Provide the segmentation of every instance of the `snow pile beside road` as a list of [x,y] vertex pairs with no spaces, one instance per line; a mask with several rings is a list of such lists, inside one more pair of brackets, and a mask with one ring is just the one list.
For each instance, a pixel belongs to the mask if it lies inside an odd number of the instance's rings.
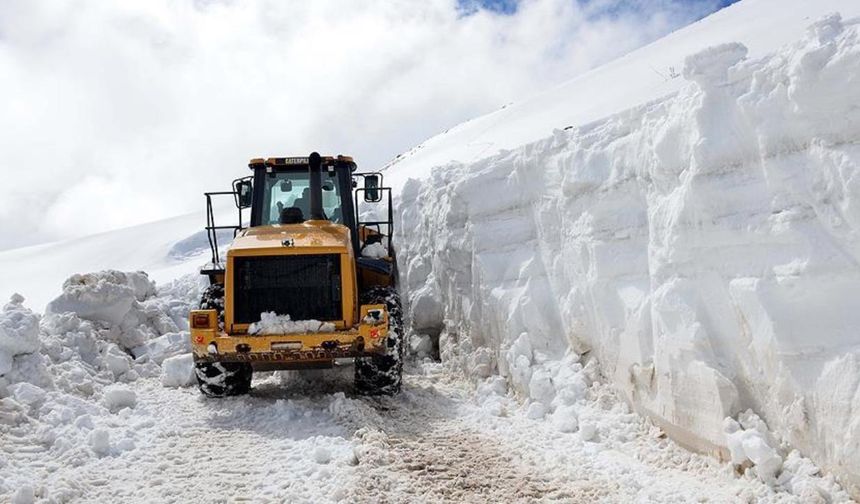
[[[577,471],[580,456],[571,453],[614,453],[627,451],[631,445],[637,446],[637,460],[650,465],[674,470],[681,467],[690,472],[700,472],[709,464],[718,466],[717,461],[690,453],[667,440],[664,432],[631,410],[612,387],[602,381],[594,358],[583,365],[575,355],[568,354],[560,361],[551,360],[534,364],[531,395],[524,403],[515,398],[523,393],[498,375],[489,377],[478,383],[475,400],[486,415],[476,415],[476,420],[491,427],[496,421],[519,423],[516,433],[506,434],[507,438],[541,438],[540,431],[553,433],[542,437],[551,439],[540,458],[567,460],[574,473],[584,474],[590,471]],[[853,502],[831,475],[821,475],[813,463],[793,449],[785,457],[786,448],[778,443],[763,421],[751,411],[740,414],[737,421],[727,417],[724,424],[737,474],[743,474],[738,483],[744,486],[731,501],[747,502]],[[662,502],[667,501],[694,502],[700,499],[691,495],[670,497],[659,489],[661,482],[655,482],[655,487],[643,489],[638,498],[614,499],[620,501]],[[623,488],[633,486],[624,474],[612,481]],[[550,481],[558,476],[547,470],[542,472],[542,477]],[[613,458],[607,458],[606,463],[612,466]],[[715,494],[711,499],[722,502]],[[526,455],[524,450],[517,453],[521,456]]]
[[811,460],[801,455],[797,450],[780,443],[770,431],[764,421],[749,409],[739,415],[737,420],[730,418],[725,419],[723,425],[732,463],[736,469],[750,478],[757,478],[775,488],[798,496],[802,502],[837,502],[850,499],[836,483],[832,475],[821,476],[818,469]]
[[142,344],[158,333],[177,331],[176,322],[161,310],[141,303],[155,294],[155,285],[143,272],[127,273],[111,270],[97,273],[79,274],[74,275],[64,282],[62,294],[47,305],[46,316],[74,313],[78,318],[96,322],[110,329],[109,338],[128,350]]
[[[415,334],[440,334],[440,353],[447,364],[479,378],[497,370],[527,399],[551,411],[546,364],[572,352],[597,356],[602,371],[638,410],[648,415],[678,441],[698,449],[730,455],[723,420],[751,408],[767,422],[773,435],[839,476],[855,495],[860,495],[860,348],[858,341],[860,285],[860,36],[857,24],[832,14],[811,25],[804,38],[762,59],[748,61],[743,44],[725,44],[690,56],[683,71],[686,82],[680,92],[588,125],[555,132],[552,137],[469,164],[453,162],[435,169],[427,178],[407,180],[399,194],[398,255]],[[758,472],[779,474],[779,469],[760,467]]]
[[198,296],[199,286],[195,278],[189,276],[169,284],[158,291],[144,273],[125,273],[114,271],[75,275],[65,282],[62,294],[49,304],[47,313],[41,317],[23,306],[23,297],[15,295],[0,314],[0,354],[15,357],[0,369],[0,385],[24,382],[88,396],[93,394],[103,385],[115,382],[132,382],[143,376],[157,375],[160,371],[159,366],[165,358],[188,352],[187,314]]
[[[150,340],[157,341],[167,335],[183,335],[187,341],[187,315],[199,290],[196,277],[186,277],[157,290],[144,273],[105,272],[72,276],[64,285],[62,294],[50,303],[46,314],[40,317],[23,306],[23,298],[16,295],[0,314],[0,354],[11,357],[0,370],[0,438],[11,442],[4,449],[20,445],[31,445],[59,466],[78,466],[88,457],[120,454],[133,448],[138,440],[134,425],[127,422],[137,404],[136,394],[128,385],[145,377],[156,377],[163,373],[158,363],[142,350]],[[25,458],[19,454],[7,460],[0,452],[0,464],[7,478],[0,478],[0,497],[19,487],[19,477],[26,477]],[[69,489],[69,493],[52,494],[50,498],[60,501],[74,497],[76,491]],[[177,378],[175,386],[188,384]],[[140,353],[132,355],[132,346]]]

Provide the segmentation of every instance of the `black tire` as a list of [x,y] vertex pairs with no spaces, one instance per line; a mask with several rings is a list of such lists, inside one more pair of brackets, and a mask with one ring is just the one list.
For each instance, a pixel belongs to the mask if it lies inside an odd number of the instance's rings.
[[249,363],[223,362],[196,362],[195,367],[195,373],[197,377],[199,389],[205,395],[209,397],[221,397],[247,394],[250,390],[252,377],[252,369]]
[[216,282],[215,284],[211,284],[203,291],[199,305],[199,309],[212,309],[216,310],[219,330],[224,330],[224,285]]
[[[222,362],[199,362],[194,365],[200,391],[205,395],[211,397],[220,397],[247,394],[250,390],[252,371],[250,364],[244,363]],[[223,284],[216,283],[210,285],[203,291],[199,305],[199,309],[212,309],[216,310],[219,327],[219,331],[224,329],[224,288]]]
[[355,369],[354,382],[356,391],[361,394],[368,395],[393,395],[401,390],[404,347],[402,333],[402,310],[398,294],[393,287],[373,287],[362,295],[361,304],[385,304],[389,313],[389,332],[385,353],[378,354],[366,357],[356,357],[355,362]]

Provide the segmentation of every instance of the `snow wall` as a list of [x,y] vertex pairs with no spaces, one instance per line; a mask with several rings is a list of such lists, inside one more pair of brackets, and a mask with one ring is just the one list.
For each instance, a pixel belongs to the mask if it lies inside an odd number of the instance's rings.
[[[688,82],[677,93],[583,127],[555,132],[552,137],[469,164],[453,163],[435,168],[429,177],[408,180],[399,196],[398,250],[404,288],[417,333],[439,334],[443,360],[472,374],[495,370],[528,396],[529,365],[539,358],[561,359],[568,350],[596,357],[603,372],[634,407],[687,447],[727,455],[723,421],[751,407],[775,434],[837,476],[855,496],[860,495],[860,157],[860,33],[857,24],[834,15],[812,24],[804,38],[761,60],[748,60],[743,44],[722,45],[688,57],[682,77]],[[534,350],[529,356],[517,354],[523,346]]]

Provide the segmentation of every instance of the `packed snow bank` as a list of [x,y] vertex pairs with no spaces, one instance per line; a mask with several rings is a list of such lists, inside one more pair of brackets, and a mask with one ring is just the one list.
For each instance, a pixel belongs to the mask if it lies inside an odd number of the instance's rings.
[[[596,356],[602,368],[631,403],[688,446],[729,455],[723,420],[749,408],[760,414],[775,435],[839,477],[860,496],[860,322],[860,127],[860,29],[834,14],[813,23],[803,38],[762,59],[747,59],[743,44],[724,44],[689,56],[683,71],[686,82],[677,93],[587,125],[556,132],[549,138],[469,164],[452,162],[421,178],[406,180],[399,195],[398,255],[415,333],[440,333],[442,359],[476,376],[496,369],[529,399],[545,404],[547,378],[535,369],[571,350]],[[778,473],[771,460],[759,473]]]
[[[13,444],[4,446],[6,453],[22,443],[33,443],[32,453],[46,453],[51,462],[59,466],[78,467],[88,458],[119,455],[134,448],[137,441],[136,424],[129,419],[137,405],[137,395],[130,385],[142,378],[159,376],[162,372],[158,364],[177,346],[151,344],[178,334],[188,340],[187,315],[199,295],[199,275],[188,276],[157,289],[144,273],[103,272],[71,276],[64,284],[62,294],[50,303],[47,313],[41,317],[23,306],[24,298],[15,294],[0,314],[0,438]],[[0,479],[0,495],[31,495],[34,489],[17,481],[17,466],[23,459],[7,460],[0,452],[0,468],[8,464],[12,475]],[[182,356],[171,361],[166,372],[178,386],[188,382],[176,368],[188,367]],[[67,493],[51,494],[51,499],[63,501],[74,498],[76,490],[69,488]]]
[[142,272],[130,273],[109,270],[96,273],[74,275],[64,282],[62,294],[47,305],[46,316],[69,313],[73,313],[79,318],[102,323],[110,332],[109,337],[126,350],[139,346],[150,339],[161,334],[179,331],[177,323],[184,324],[184,321],[175,320],[168,312],[150,304],[142,304],[146,299],[154,297],[156,291],[154,283]]
[[84,318],[106,321],[115,324],[121,323],[135,301],[143,301],[154,293],[154,285],[144,273],[125,273],[117,271],[104,271],[99,273],[75,274],[64,282],[62,295],[47,304],[46,314],[56,313],[73,312]]
[[143,376],[157,376],[160,372],[159,366],[165,358],[189,352],[187,317],[199,294],[199,279],[191,275],[157,289],[144,272],[104,271],[71,277],[64,283],[62,294],[49,303],[47,313],[41,317],[23,306],[23,297],[15,295],[0,313],[0,386],[0,398],[4,390],[17,383],[27,383],[47,389],[91,396],[101,391],[103,386],[116,382],[132,382]]

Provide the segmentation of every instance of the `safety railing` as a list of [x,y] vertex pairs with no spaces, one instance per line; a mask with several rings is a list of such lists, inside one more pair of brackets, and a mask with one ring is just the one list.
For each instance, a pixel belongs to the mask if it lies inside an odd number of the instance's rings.
[[[389,257],[393,257],[393,246],[392,239],[394,230],[393,219],[393,208],[392,204],[393,200],[391,187],[377,187],[368,189],[364,188],[358,188],[354,189],[354,205],[356,216],[356,221],[357,229],[360,230],[362,226],[375,231],[383,237],[387,238],[387,251]],[[370,191],[375,191],[380,195],[379,200],[365,203],[370,205],[377,204],[386,198],[388,206],[387,211],[388,216],[387,220],[361,220],[359,208],[359,201],[366,201],[358,196]]]

